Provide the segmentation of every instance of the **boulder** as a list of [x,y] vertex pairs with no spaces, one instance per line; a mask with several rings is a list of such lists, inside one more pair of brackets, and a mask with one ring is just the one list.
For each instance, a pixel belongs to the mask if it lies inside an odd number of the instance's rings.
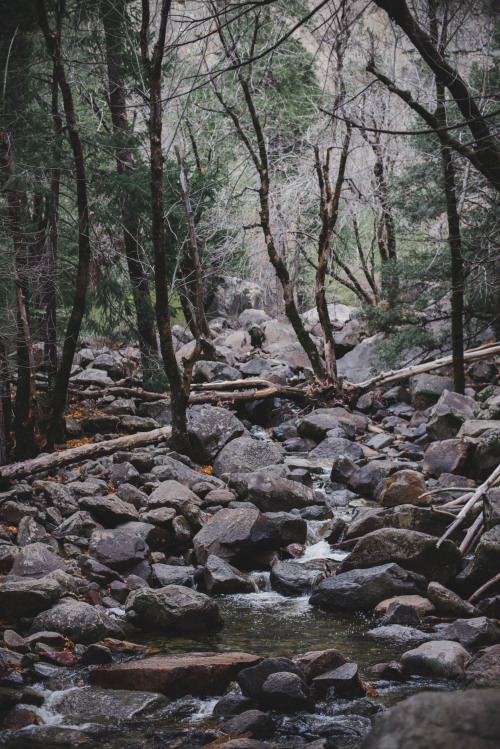
[[254,592],[255,588],[254,584],[249,577],[222,559],[214,555],[209,555],[204,568],[204,584],[206,592],[210,594],[225,594],[248,593]]
[[89,554],[94,557],[103,564],[117,571],[123,570],[146,559],[149,553],[149,549],[147,545],[140,537],[132,535],[122,530],[97,530],[92,533],[89,544]]
[[237,494],[239,500],[251,502],[262,512],[287,512],[291,510],[304,508],[315,504],[316,500],[313,491],[307,487],[291,480],[262,472],[252,473],[231,473],[228,486]]
[[99,688],[73,689],[57,693],[51,703],[51,707],[57,715],[86,720],[91,715],[93,720],[112,721],[133,720],[144,716],[153,711],[165,706],[168,702],[163,695],[153,693],[149,690],[144,691],[120,689],[106,690]]
[[397,596],[381,601],[376,607],[374,613],[377,615],[386,614],[393,603],[399,603],[412,607],[419,617],[425,617],[429,615],[434,614],[436,609],[430,600],[421,596],[415,595],[406,595],[402,596]]
[[294,673],[286,671],[269,674],[263,684],[261,690],[261,700],[263,704],[279,711],[290,712],[297,710],[303,710],[312,707],[309,690],[306,684],[300,676]]
[[203,501],[189,488],[178,481],[174,480],[168,480],[163,482],[147,497],[147,503],[149,508],[156,508],[171,507],[178,510],[184,506],[190,504],[200,507]]
[[406,624],[389,624],[376,627],[367,631],[367,635],[378,640],[388,640],[399,643],[421,643],[433,639],[433,635]]
[[354,383],[359,383],[371,377],[372,369],[376,369],[376,371],[383,371],[383,365],[378,353],[378,347],[385,337],[381,332],[365,339],[342,357],[337,360],[337,372],[339,376],[346,377],[347,380]]
[[241,374],[239,370],[227,364],[222,362],[201,360],[196,362],[193,368],[193,383],[208,383],[220,381],[235,381],[241,379]]
[[429,583],[427,590],[427,597],[434,605],[439,615],[462,617],[475,616],[477,612],[476,608],[470,603],[465,601],[452,591],[437,582],[434,581]]
[[49,577],[43,577],[35,580],[31,579],[21,579],[15,580],[3,579],[0,583],[0,608],[8,618],[16,618],[33,616],[51,607],[62,595],[62,590],[57,581]]
[[125,609],[129,617],[136,626],[161,628],[170,631],[187,632],[211,630],[222,625],[217,604],[206,595],[185,587],[177,585],[170,585],[155,590],[142,588],[134,591],[127,597]]
[[239,694],[226,694],[215,704],[213,711],[213,715],[217,717],[224,717],[238,715],[246,711],[255,709],[259,706],[256,701]]
[[115,665],[105,668],[94,669],[89,676],[89,683],[109,689],[138,689],[160,693],[172,698],[176,698],[188,695],[201,696],[221,694],[242,669],[257,664],[261,658],[245,653],[189,653],[173,655],[158,655]]
[[37,615],[31,625],[31,632],[47,631],[58,632],[73,641],[86,644],[96,642],[108,636],[122,638],[122,631],[118,624],[96,607],[82,601],[71,599],[63,599],[52,608]]
[[357,443],[341,437],[327,437],[316,446],[310,453],[310,457],[315,458],[335,458],[339,456],[343,456],[355,461],[363,458],[363,451],[361,446]]
[[16,557],[11,570],[11,575],[23,577],[37,578],[41,578],[56,570],[66,570],[66,564],[60,557],[45,545],[38,542],[24,547]]
[[234,318],[238,317],[244,310],[251,309],[263,310],[263,303],[264,293],[262,288],[257,284],[251,281],[244,280],[234,277],[223,277],[219,282],[214,291],[209,305],[207,308],[207,315],[212,317],[216,316]]
[[45,529],[41,524],[36,522],[32,517],[26,516],[20,520],[18,527],[16,540],[17,544],[20,548],[30,545],[46,539],[47,534]]
[[258,551],[272,548],[278,538],[278,532],[275,525],[257,509],[240,508],[236,509],[225,508],[219,511],[209,520],[193,539],[194,548],[199,563],[205,564],[210,554],[214,554],[230,563],[239,564],[251,561],[253,555]]
[[457,435],[463,423],[474,418],[474,412],[478,407],[474,399],[468,396],[464,395],[445,389],[437,402],[430,412],[430,419],[426,427],[428,436],[432,440],[440,440],[451,439]]
[[494,688],[500,690],[500,644],[491,646],[481,649],[467,664],[465,676],[465,685],[467,688],[482,689]]
[[277,443],[270,443],[244,436],[234,439],[223,447],[213,464],[213,471],[216,476],[220,476],[225,473],[248,472],[257,471],[264,466],[273,465],[283,462],[283,450]]
[[432,536],[415,531],[391,528],[383,528],[374,531],[361,538],[349,556],[342,563],[341,571],[347,571],[359,568],[374,567],[391,562],[395,562],[411,570],[417,571],[424,575],[429,581],[434,580],[444,583],[457,572],[461,561],[461,555],[458,548],[453,542],[446,540],[437,548],[437,539]]
[[178,585],[191,587],[193,583],[194,568],[177,565],[172,565],[160,563],[154,563],[152,567],[151,579],[153,584],[163,587],[170,585]]
[[353,492],[364,495],[373,495],[378,484],[389,476],[399,470],[400,466],[399,464],[383,460],[372,460],[360,468],[350,476],[347,485]]
[[469,595],[495,575],[500,568],[500,524],[483,534],[476,548],[473,559],[467,566],[464,571],[457,576],[457,588]]
[[274,727],[272,718],[266,713],[259,710],[247,710],[225,721],[221,727],[224,732],[228,734],[244,734],[248,733],[257,738],[267,738],[272,734]]
[[380,502],[384,507],[389,507],[406,504],[425,506],[431,504],[431,496],[421,497],[427,490],[426,482],[423,475],[417,471],[409,470],[402,470],[397,471],[386,479],[380,495]]
[[393,563],[367,569],[356,569],[326,578],[314,588],[310,600],[311,604],[326,609],[338,609],[363,610],[372,609],[382,600],[395,595],[404,595],[421,594],[425,586],[425,578],[413,572],[408,571]]
[[74,498],[72,493],[68,487],[62,484],[54,482],[44,482],[42,486],[42,493],[47,499],[49,505],[58,509],[63,517],[67,517],[80,509]]
[[470,657],[468,651],[457,642],[446,640],[435,640],[423,644],[416,648],[405,652],[401,657],[401,662],[404,668],[412,675],[427,676],[435,678],[444,678],[455,679],[463,677],[466,664]]
[[337,698],[348,698],[350,699],[364,696],[365,690],[361,682],[358,672],[358,666],[354,663],[346,663],[330,671],[319,675],[313,679],[312,684],[316,691],[320,694],[325,694],[329,689],[333,687]]
[[286,562],[287,561],[277,562],[272,566],[270,578],[271,587],[279,593],[286,596],[301,596],[310,594],[314,586],[326,577],[324,563],[313,561],[308,563]]
[[479,691],[475,690],[467,692],[422,692],[400,702],[378,717],[371,731],[365,738],[360,749],[464,749],[496,749],[500,732],[500,692],[496,690]]
[[302,680],[303,675],[300,669],[291,659],[283,657],[274,657],[265,659],[256,664],[244,669],[239,672],[237,677],[237,681],[242,691],[243,695],[258,700],[262,699],[262,688],[265,682],[270,675],[284,672],[294,674]]
[[316,676],[333,670],[346,663],[346,658],[337,649],[331,648],[326,650],[316,651],[310,651],[304,654],[296,656],[294,660],[301,670],[307,682],[311,682]]
[[291,543],[305,544],[307,536],[307,522],[302,518],[294,514],[286,512],[267,512],[266,516],[274,524],[278,531],[279,537],[278,542],[280,547],[284,547]]
[[[158,463],[151,471],[159,482],[163,482],[167,480],[174,480],[191,489],[195,486],[200,483],[200,474],[183,463],[168,455],[161,455],[156,459]],[[214,485],[214,488],[224,486],[220,480],[212,476],[205,475],[203,480]]]
[[500,487],[495,487],[488,490],[485,495],[483,505],[484,521],[486,530],[489,530],[495,526],[500,524]]
[[438,402],[439,398],[445,390],[451,391],[453,388],[453,382],[452,378],[424,373],[423,374],[415,375],[410,378],[410,391],[413,403],[418,410],[424,410]]
[[87,511],[101,523],[112,526],[118,523],[130,520],[139,520],[139,515],[134,506],[124,501],[114,494],[99,497],[83,497],[79,503],[82,510]]
[[432,443],[426,450],[422,469],[424,474],[428,474],[437,477],[444,473],[463,475],[469,465],[474,449],[474,445],[470,440],[464,439],[449,439]]
[[236,438],[241,437],[246,431],[244,425],[231,412],[226,409],[208,405],[191,407],[188,411],[188,431],[192,458],[199,463],[211,465],[218,454],[225,444]]
[[484,616],[468,619],[456,619],[456,621],[439,629],[439,634],[443,639],[457,641],[466,648],[470,650],[482,646],[494,645],[500,642],[500,627],[496,620]]
[[89,368],[69,378],[71,382],[85,386],[96,385],[103,387],[103,388],[112,386],[114,383],[105,370],[95,368]]
[[473,476],[481,481],[485,480],[500,463],[500,429],[492,429],[485,432],[481,437],[472,459]]

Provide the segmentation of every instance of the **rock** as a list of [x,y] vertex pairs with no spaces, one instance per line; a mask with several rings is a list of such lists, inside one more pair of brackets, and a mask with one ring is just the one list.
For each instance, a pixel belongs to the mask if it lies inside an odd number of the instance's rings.
[[481,649],[467,664],[465,676],[465,684],[466,688],[483,689],[495,688],[500,689],[500,644]]
[[458,619],[454,622],[439,629],[439,634],[443,639],[456,641],[468,649],[474,649],[480,646],[485,646],[497,644],[500,640],[500,627],[496,621],[483,616],[469,619]]
[[476,449],[472,459],[472,464],[475,478],[481,481],[485,480],[500,463],[500,429],[493,429],[487,431],[481,436],[479,444]]
[[228,487],[235,491],[239,500],[251,502],[262,512],[288,512],[294,509],[299,509],[316,504],[315,495],[311,489],[291,480],[261,472],[252,473],[231,473]]
[[99,521],[105,525],[112,525],[129,520],[139,520],[139,515],[136,509],[130,504],[122,500],[116,495],[111,494],[106,496],[98,497],[83,497],[79,503],[81,508],[89,512]]
[[449,693],[432,691],[419,693],[399,703],[378,717],[371,731],[362,742],[361,749],[438,749],[496,749],[500,732],[500,693],[497,689],[487,691],[453,692]]
[[406,596],[398,596],[390,598],[380,602],[376,607],[374,613],[378,615],[387,613],[391,605],[395,602],[410,606],[411,606],[421,618],[429,615],[435,613],[435,608],[429,599],[421,596],[413,595],[408,595]]
[[340,456],[346,457],[354,461],[360,459],[363,455],[363,451],[360,445],[357,443],[341,437],[327,437],[314,448],[310,453],[310,457],[315,458],[334,458]]
[[245,575],[222,559],[214,555],[209,555],[204,568],[204,580],[205,590],[210,594],[223,594],[250,593],[255,591],[255,587],[253,583],[247,575]]
[[353,492],[364,495],[373,495],[374,491],[381,480],[387,478],[390,474],[394,473],[399,469],[399,465],[388,461],[378,460],[373,460],[368,463],[357,470],[349,479],[347,485]]
[[371,667],[371,672],[377,680],[378,679],[403,682],[408,680],[409,676],[403,667],[397,661],[390,661],[392,662],[378,663]]
[[435,641],[427,642],[412,650],[405,652],[401,658],[401,663],[408,672],[413,675],[427,676],[435,678],[444,678],[455,679],[463,677],[466,663],[471,655],[458,643],[445,640],[437,640]]
[[284,547],[291,543],[305,544],[307,535],[307,522],[300,517],[294,514],[286,512],[267,512],[266,516],[273,524],[277,528],[279,536],[278,542],[280,546]]
[[374,567],[391,562],[395,562],[402,565],[407,569],[418,571],[426,577],[429,581],[434,580],[444,583],[455,574],[461,562],[461,554],[453,542],[446,540],[437,549],[437,538],[415,531],[390,528],[383,528],[374,531],[361,538],[349,556],[342,563],[342,572],[359,568]]
[[500,524],[500,487],[495,487],[488,490],[485,495],[483,505],[484,521],[486,530],[490,530],[495,526]]
[[411,604],[402,602],[401,599],[395,599],[388,607],[386,613],[381,621],[381,625],[406,625],[411,627],[420,625],[420,618],[415,608]]
[[137,415],[144,416],[148,416],[154,418],[157,423],[162,427],[171,425],[172,418],[171,415],[171,408],[169,402],[163,399],[157,401],[140,403],[137,409]]
[[119,424],[120,430],[128,434],[134,434],[138,432],[145,432],[160,428],[160,424],[154,418],[135,415],[125,415],[120,418],[120,422]]
[[486,432],[493,429],[500,429],[500,420],[480,419],[472,419],[463,423],[458,433],[457,437],[466,437],[479,438]]
[[389,625],[384,625],[368,630],[367,635],[376,639],[389,640],[400,643],[411,642],[423,642],[434,638],[433,636],[414,627],[400,624],[391,624]]
[[473,559],[464,570],[457,577],[457,587],[470,595],[480,586],[497,574],[500,567],[500,526],[495,526],[490,530],[483,534],[476,548]]
[[381,332],[365,339],[342,357],[337,360],[337,373],[353,383],[361,382],[371,377],[372,369],[376,369],[376,371],[383,371],[383,364],[380,359],[378,353],[378,347],[384,336]]
[[428,474],[432,476],[439,476],[443,473],[457,474],[462,475],[466,470],[474,450],[474,446],[472,442],[464,439],[450,439],[432,443],[426,450],[422,469],[424,474]]
[[264,294],[262,288],[257,284],[251,281],[242,280],[235,277],[225,277],[220,279],[207,309],[207,316],[217,316],[233,318],[238,317],[245,310],[249,309],[253,310],[257,309],[262,310]]
[[149,551],[147,544],[140,538],[120,530],[97,530],[92,533],[89,544],[89,554],[96,558],[98,561],[114,570],[120,571],[147,558]]
[[273,721],[269,715],[259,710],[247,710],[224,722],[221,727],[224,732],[228,734],[242,734],[249,733],[257,739],[270,737],[274,729]]
[[74,642],[89,643],[98,641],[105,637],[110,636],[120,637],[122,633],[120,627],[110,618],[96,607],[84,602],[71,599],[63,599],[52,608],[37,615],[32,623],[30,632],[34,633],[43,630],[54,631],[62,634]]
[[360,537],[385,526],[385,512],[380,508],[371,508],[361,508],[349,525],[345,534],[346,539],[352,539]]
[[291,712],[295,710],[302,710],[311,707],[311,703],[309,690],[306,684],[300,676],[295,673],[285,671],[283,672],[276,672],[269,675],[262,685],[261,692],[261,700],[265,705],[280,711]]
[[247,330],[253,325],[258,325],[260,326],[264,323],[268,322],[271,318],[261,309],[252,309],[244,309],[238,317],[238,321],[242,328]]
[[4,729],[17,731],[17,730],[31,726],[38,725],[41,721],[40,717],[34,711],[21,707],[15,706],[17,707],[12,708],[3,719],[1,724]]
[[122,398],[117,398],[104,409],[107,412],[114,415],[135,415],[136,411],[136,407],[134,402],[132,399]]
[[[332,303],[328,305],[328,314],[331,322],[343,327],[351,318],[355,312],[355,308],[341,303]],[[305,324],[311,328],[318,324],[319,320],[319,315],[316,307],[313,307],[301,315]]]
[[[183,463],[168,455],[161,455],[156,459],[158,463],[151,471],[158,481],[174,480],[191,489],[196,485],[200,483],[200,474]],[[224,486],[220,480],[212,476],[205,475],[203,479],[214,486],[214,488]]]
[[92,363],[92,368],[106,371],[114,380],[124,376],[125,372],[123,363],[116,352],[105,351],[97,355],[97,356]]
[[447,389],[445,389],[437,402],[430,412],[430,419],[426,427],[428,436],[432,440],[443,440],[450,439],[456,436],[464,422],[474,418],[474,410],[477,409],[477,405],[473,398],[453,392]]
[[85,432],[89,434],[102,434],[115,433],[118,427],[120,417],[109,414],[98,414],[93,416],[87,417],[81,422],[81,424]]
[[313,686],[319,694],[325,694],[329,689],[333,687],[335,691],[335,696],[339,698],[348,698],[350,699],[364,696],[365,690],[360,680],[358,673],[358,666],[354,663],[346,663],[333,670],[315,677],[312,682]]
[[101,369],[88,368],[76,375],[70,377],[70,382],[84,385],[85,387],[89,385],[98,385],[102,387],[111,387],[114,383],[105,370]]
[[218,455],[213,465],[213,472],[216,476],[220,476],[225,473],[234,473],[243,471],[248,472],[257,471],[264,466],[277,464],[283,462],[283,450],[277,443],[269,443],[257,440],[250,437],[239,437],[226,444]]
[[168,480],[162,482],[149,496],[147,500],[149,508],[168,507],[172,507],[178,510],[183,506],[191,504],[199,507],[203,504],[201,500],[192,490],[175,480]]
[[166,705],[167,701],[163,695],[153,693],[149,690],[145,691],[135,691],[123,689],[106,690],[99,688],[75,689],[55,695],[55,699],[51,701],[51,706],[55,713],[73,718],[80,718],[87,719],[91,715],[93,720],[99,717],[103,720],[132,720],[143,716]]
[[331,470],[330,480],[337,483],[346,484],[350,481],[351,477],[358,471],[358,466],[349,458],[343,455],[339,455],[334,457]]
[[238,694],[227,694],[220,699],[216,704],[213,710],[213,715],[219,717],[224,717],[238,715],[246,711],[256,709],[258,705],[256,701]]
[[42,543],[35,543],[24,547],[15,559],[11,571],[11,575],[23,577],[41,578],[56,570],[66,570],[66,565],[61,558]]
[[424,410],[433,405],[437,402],[444,391],[453,389],[453,381],[451,378],[427,373],[415,375],[410,378],[410,391],[413,403],[418,410]]
[[228,653],[190,653],[174,655],[158,655],[115,665],[108,668],[94,669],[89,676],[90,684],[110,689],[128,689],[158,692],[172,698],[177,698],[188,694],[196,696],[214,695],[223,693],[228,684],[235,679],[240,671],[259,662],[259,657],[243,653]]
[[314,588],[310,600],[310,604],[327,609],[343,609],[360,610],[373,609],[381,600],[396,595],[404,595],[421,594],[425,584],[425,579],[420,575],[403,569],[394,563],[366,569],[357,569],[327,578]]
[[243,695],[253,699],[260,700],[262,696],[262,688],[267,678],[271,675],[277,673],[287,672],[295,675],[302,679],[303,675],[300,669],[291,659],[283,657],[273,657],[262,660],[258,663],[245,668],[238,673],[237,681],[241,688]]
[[242,423],[227,409],[207,405],[191,407],[188,411],[188,431],[192,457],[197,462],[211,465],[218,454],[225,444],[236,438],[241,437],[246,431]]
[[270,582],[273,589],[285,596],[301,596],[310,594],[314,586],[326,577],[324,564],[313,561],[309,563],[285,562],[276,562],[271,569]]
[[140,589],[132,592],[127,599],[125,609],[129,616],[137,626],[163,628],[169,631],[176,631],[187,632],[208,630],[219,627],[222,623],[217,604],[206,595],[182,586],[174,585],[169,585],[156,590]]
[[340,422],[336,413],[330,413],[335,409],[320,409],[303,417],[296,422],[296,426],[299,436],[312,439],[319,442],[325,439],[329,431],[340,426]]
[[78,505],[73,496],[69,488],[65,485],[53,482],[48,482],[43,484],[42,492],[48,500],[50,505],[58,509],[64,518],[71,515],[79,510]]
[[8,573],[11,569],[17,556],[19,555],[20,551],[18,547],[11,543],[0,543],[0,574]]
[[21,519],[18,526],[16,542],[20,548],[36,543],[45,539],[47,535],[45,528],[34,520],[32,517],[26,516]]
[[105,646],[98,644],[93,644],[87,647],[80,659],[81,665],[107,665],[113,662],[113,657],[110,649]]
[[420,507],[408,504],[403,504],[386,510],[379,516],[383,521],[384,525],[390,527],[417,531],[440,537],[448,527],[454,519],[454,516],[450,513],[429,508]]
[[170,585],[177,585],[191,587],[193,583],[194,568],[160,563],[156,563],[152,565],[152,579],[153,583],[163,587]]
[[335,353],[339,359],[360,343],[361,335],[360,323],[357,319],[349,321],[340,331],[334,331]]
[[116,571],[86,555],[81,555],[78,559],[78,564],[83,574],[92,581],[97,583],[102,587],[106,587],[113,581],[122,580],[121,575]]
[[195,363],[193,370],[193,383],[208,383],[220,381],[235,381],[241,379],[241,374],[239,370],[222,362],[201,360]]
[[380,497],[380,502],[383,506],[388,507],[405,504],[425,506],[431,504],[431,496],[421,497],[427,490],[426,482],[422,474],[412,470],[402,470],[394,473],[386,479]]
[[271,548],[278,539],[278,532],[275,525],[258,510],[246,509],[233,509],[227,508],[219,511],[209,520],[193,539],[194,548],[199,563],[205,564],[210,554],[217,556],[230,563],[243,564],[250,561],[255,553]]
[[475,616],[477,612],[476,608],[470,603],[465,601],[452,591],[437,582],[434,581],[429,583],[427,590],[427,596],[434,605],[439,614],[447,616],[465,617]]
[[43,577],[38,579],[12,580],[5,578],[0,582],[0,609],[11,618],[33,616],[51,607],[62,595],[62,590],[58,582],[48,577]]

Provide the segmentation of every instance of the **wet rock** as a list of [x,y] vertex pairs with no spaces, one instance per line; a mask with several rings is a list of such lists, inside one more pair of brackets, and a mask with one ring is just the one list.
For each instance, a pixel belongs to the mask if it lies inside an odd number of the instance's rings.
[[398,643],[411,642],[424,642],[435,638],[433,635],[424,632],[414,627],[400,624],[391,624],[389,625],[384,625],[368,630],[367,635],[376,639],[383,640],[391,640]]
[[381,625],[397,625],[418,626],[420,623],[420,618],[415,608],[410,603],[404,603],[400,600],[397,599],[389,605],[385,614],[381,621]]
[[99,717],[109,719],[113,721],[138,718],[166,705],[167,701],[163,695],[153,693],[149,690],[144,692],[123,689],[107,690],[96,688],[73,690],[56,697],[52,704],[52,708],[58,713],[65,716],[78,718]]
[[194,460],[203,464],[207,463],[211,465],[220,451],[228,442],[243,435],[246,431],[244,426],[239,419],[226,409],[208,405],[190,407],[188,414],[188,431],[192,456]]
[[389,737],[391,749],[461,749],[496,749],[500,732],[500,694],[497,689],[486,691],[454,692],[423,692],[401,702],[377,718],[373,728],[361,745],[361,749],[387,749]]
[[163,587],[170,585],[178,585],[192,587],[193,581],[194,567],[185,567],[160,563],[152,564],[152,574],[151,576],[153,584]]
[[75,642],[90,643],[95,642],[107,636],[121,636],[122,632],[119,625],[96,607],[81,601],[70,599],[63,599],[51,609],[43,612],[36,616],[31,626],[32,633],[44,630],[54,631],[62,634]]
[[142,627],[148,627],[163,628],[170,631],[188,632],[209,630],[221,626],[222,622],[217,605],[212,599],[205,595],[183,586],[169,585],[156,590],[140,589],[132,592],[127,599],[125,607],[127,613],[135,625]]
[[315,504],[316,500],[312,490],[296,482],[280,477],[261,472],[252,473],[234,473],[230,475],[229,486],[237,495],[239,500],[251,502],[262,512],[288,512],[293,509],[298,509]]
[[240,671],[259,662],[258,657],[244,653],[190,653],[175,655],[159,655],[115,665],[108,668],[94,669],[88,677],[91,684],[109,689],[115,688],[152,691],[174,698],[186,695],[203,696],[223,693],[228,684],[235,679]]
[[214,555],[209,555],[205,565],[203,575],[205,589],[208,594],[224,594],[247,593],[254,592],[255,586],[248,576],[242,573],[237,569],[222,559]]
[[239,739],[237,738],[225,743],[224,744],[224,749],[271,749],[270,745],[259,740],[249,739]]
[[219,511],[209,520],[193,539],[194,548],[199,563],[205,564],[211,553],[235,565],[249,561],[256,552],[271,548],[277,542],[278,532],[275,525],[258,510],[246,509],[233,509],[227,508]]
[[15,559],[11,571],[11,575],[23,577],[40,578],[56,570],[66,570],[66,565],[62,559],[45,545],[41,543],[35,543],[24,547]]
[[465,592],[469,595],[495,575],[500,567],[500,526],[495,526],[490,530],[483,534],[476,548],[473,559],[468,565],[465,570],[457,576],[457,589]]
[[287,671],[271,673],[265,680],[261,688],[261,700],[265,705],[280,711],[290,712],[296,710],[302,710],[311,707],[311,702],[309,690],[306,684],[300,676],[294,673]]
[[380,503],[386,507],[391,507],[397,505],[429,505],[431,502],[431,496],[421,497],[427,490],[426,482],[422,474],[411,470],[402,470],[394,473],[386,479],[380,497]]
[[105,525],[112,525],[129,520],[138,520],[139,515],[136,509],[130,504],[122,500],[116,495],[109,495],[100,497],[85,497],[81,499],[79,504],[82,509],[91,513],[97,520]]
[[86,648],[80,659],[81,665],[107,665],[113,662],[112,652],[105,646],[98,644],[93,644]]
[[327,609],[342,609],[361,610],[372,609],[382,600],[394,595],[420,594],[425,586],[425,577],[403,569],[394,563],[366,569],[356,569],[327,578],[314,588],[310,600],[310,604]]
[[434,605],[439,614],[460,617],[468,617],[476,615],[477,609],[470,603],[462,599],[455,593],[439,583],[434,581],[428,584],[427,592],[427,596]]
[[439,634],[443,639],[456,641],[468,649],[474,649],[480,646],[484,646],[493,645],[500,642],[500,627],[496,621],[483,616],[469,619],[458,619],[452,623],[440,628]]
[[470,657],[468,651],[456,642],[444,640],[427,642],[412,650],[405,652],[401,658],[401,663],[410,674],[430,677],[455,679],[463,677],[465,666]]
[[257,739],[270,737],[274,729],[273,721],[268,714],[259,710],[247,710],[226,721],[222,725],[222,730],[228,734],[244,734],[248,732]]
[[292,513],[282,512],[267,512],[266,516],[278,530],[279,538],[278,542],[280,546],[286,546],[291,543],[305,544],[307,533],[307,524],[305,520]]
[[378,615],[387,613],[392,604],[398,603],[412,607],[421,618],[429,615],[435,613],[435,608],[429,599],[421,596],[411,595],[393,597],[380,602],[376,607],[374,613]]
[[481,649],[467,664],[465,676],[465,686],[468,688],[480,689],[493,688],[500,689],[500,646],[499,644]]
[[117,571],[123,570],[135,563],[142,561],[148,556],[149,550],[146,543],[140,538],[120,530],[99,530],[93,532],[89,543],[89,554],[96,558],[101,563]]
[[376,679],[403,682],[408,680],[409,675],[403,667],[397,661],[390,661],[392,662],[378,663],[371,667],[371,672]]
[[273,589],[285,596],[300,596],[310,594],[314,586],[326,577],[326,573],[324,563],[313,561],[307,563],[285,562],[276,562],[271,569],[270,582]]
[[334,458],[341,455],[354,461],[360,459],[363,455],[362,447],[357,443],[341,437],[327,437],[316,446],[310,453],[310,457],[317,458]]
[[452,378],[424,373],[410,377],[410,391],[413,403],[418,410],[424,410],[438,402],[439,398],[445,390],[449,391],[453,389],[453,382]]
[[444,584],[457,570],[461,562],[461,554],[453,542],[446,540],[437,549],[437,538],[415,531],[391,528],[383,528],[372,532],[361,538],[347,559],[342,562],[342,571],[347,571],[359,568],[374,567],[390,562],[395,562],[402,565],[408,569],[418,571],[430,580],[436,580]]
[[332,648],[320,651],[310,651],[302,655],[296,656],[294,660],[301,670],[307,682],[311,682],[316,676],[333,670],[346,663],[346,658],[336,649]]
[[398,464],[387,461],[379,460],[373,460],[368,463],[357,470],[349,479],[347,486],[353,491],[359,494],[366,495],[373,495],[377,486],[381,480],[387,478],[391,473],[395,473],[400,467]]
[[427,425],[427,433],[431,440],[443,440],[450,439],[456,436],[464,422],[474,418],[474,412],[478,407],[474,399],[466,395],[462,395],[445,389],[437,402],[430,412],[430,419]]
[[255,710],[258,706],[256,701],[242,695],[233,694],[229,694],[222,697],[216,704],[213,710],[213,715],[217,717],[225,717],[237,715],[250,710]]
[[220,476],[225,473],[236,473],[243,469],[248,472],[257,471],[264,466],[277,464],[283,462],[283,452],[281,447],[275,443],[269,443],[254,439],[250,437],[239,437],[226,444],[218,455],[213,465],[213,472],[216,476]]
[[24,580],[20,579],[11,581],[7,578],[0,582],[0,609],[10,618],[18,618],[28,616],[33,616],[51,607],[62,595],[61,586],[54,580],[49,577],[44,577],[35,580],[31,579]]
[[350,479],[358,470],[358,466],[349,458],[343,455],[339,455],[334,457],[331,470],[330,480],[337,483],[345,484],[349,483]]
[[358,672],[358,666],[354,663],[345,663],[337,668],[314,678],[312,684],[316,691],[321,694],[325,694],[330,688],[334,688],[336,697],[353,699],[354,698],[364,696],[365,690],[361,682]]
[[41,722],[41,718],[34,711],[21,707],[13,707],[3,719],[1,724],[4,729],[9,730],[17,730],[31,726],[37,725]]
[[237,681],[241,688],[243,695],[258,700],[262,697],[262,687],[267,678],[272,674],[286,672],[293,674],[302,679],[303,675],[300,669],[291,659],[282,657],[265,658],[257,664],[247,667],[240,671],[237,677]]
[[462,439],[450,439],[432,443],[427,449],[424,456],[424,460],[422,468],[423,472],[432,476],[439,476],[443,473],[457,474],[461,475],[466,471],[474,451],[474,444],[468,440]]

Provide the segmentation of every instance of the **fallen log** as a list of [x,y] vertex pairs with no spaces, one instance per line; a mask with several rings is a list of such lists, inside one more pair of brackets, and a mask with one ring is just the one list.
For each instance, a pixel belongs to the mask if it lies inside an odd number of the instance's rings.
[[119,450],[127,450],[152,444],[168,439],[171,435],[172,429],[168,426],[148,432],[142,432],[94,444],[90,443],[28,460],[0,467],[0,483],[6,483],[29,475],[52,470],[59,467],[91,458],[99,458],[113,453]]

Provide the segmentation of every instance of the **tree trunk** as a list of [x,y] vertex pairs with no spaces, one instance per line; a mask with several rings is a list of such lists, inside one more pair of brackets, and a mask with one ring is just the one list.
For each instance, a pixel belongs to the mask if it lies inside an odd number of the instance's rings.
[[49,450],[53,449],[54,443],[65,441],[64,412],[70,375],[82,321],[85,311],[91,253],[89,230],[89,215],[85,161],[75,113],[72,91],[65,72],[60,43],[60,23],[64,4],[58,6],[58,28],[55,32],[50,29],[44,0],[37,0],[39,24],[44,35],[53,64],[53,71],[63,99],[66,126],[73,155],[77,198],[78,224],[78,264],[72,310],[69,318],[64,341],[60,365],[56,374],[52,395],[50,419],[47,431],[47,446]]
[[6,463],[11,446],[10,430],[11,424],[11,407],[10,378],[9,367],[3,337],[0,335],[0,465]]
[[[147,372],[151,370],[157,349],[156,334],[154,324],[154,313],[142,249],[138,240],[140,221],[132,192],[125,188],[123,193],[122,218],[124,229],[124,243],[135,308],[145,385],[147,385]],[[102,21],[104,26],[108,75],[109,101],[113,130],[121,140],[121,144],[116,153],[117,173],[132,176],[133,168],[133,157],[131,149],[126,145],[127,132],[126,117],[127,108],[123,72],[121,49],[121,40],[123,36],[123,2],[116,0],[103,0],[102,11]]]

